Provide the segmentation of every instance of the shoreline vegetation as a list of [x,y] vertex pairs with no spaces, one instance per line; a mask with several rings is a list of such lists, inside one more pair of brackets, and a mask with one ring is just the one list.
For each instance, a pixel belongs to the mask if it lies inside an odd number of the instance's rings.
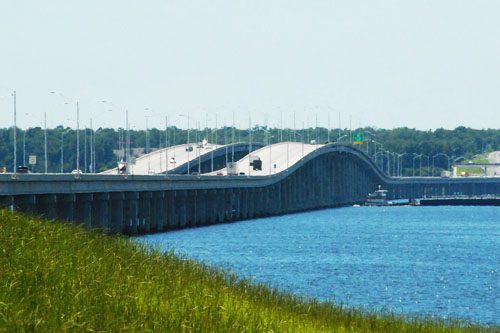
[[477,332],[497,329],[474,325],[458,320],[446,321],[422,317],[412,317],[347,308],[327,302],[301,298],[241,279],[232,274],[168,253],[161,253],[133,243],[125,237],[106,234],[63,223],[55,223],[0,209],[0,332],[28,331],[47,332],[76,331],[102,331],[106,332],[129,331],[186,332],[460,332],[464,331]]

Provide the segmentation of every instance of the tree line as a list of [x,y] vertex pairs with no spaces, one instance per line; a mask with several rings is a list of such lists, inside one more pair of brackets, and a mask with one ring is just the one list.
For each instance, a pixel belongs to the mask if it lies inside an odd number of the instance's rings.
[[[363,144],[358,146],[376,160],[377,164],[387,172],[409,176],[415,173],[414,164],[425,165],[425,169],[419,168],[421,175],[438,175],[441,170],[447,170],[450,163],[471,160],[475,155],[500,150],[500,129],[474,129],[461,126],[452,130],[440,129],[425,131],[408,128],[382,129],[367,127],[354,130],[343,129],[311,128],[295,130],[287,128],[283,129],[255,125],[251,130],[231,127],[182,130],[173,126],[166,129],[129,130],[129,144],[131,156],[135,156],[161,148],[190,142],[195,143],[206,139],[209,143],[226,144],[237,142],[257,142],[267,144],[288,141],[323,144],[329,142],[351,143],[358,133],[363,133]],[[39,127],[25,129],[16,128],[17,165],[28,165],[30,156],[36,156],[36,164],[30,166],[31,172],[45,172],[45,135],[47,146],[47,171],[51,173],[70,172],[76,168],[77,148],[77,131],[67,127],[59,126],[45,130]],[[115,167],[127,146],[127,131],[122,128],[100,128],[96,130],[85,129],[79,130],[79,164],[82,172],[98,172]],[[13,169],[14,151],[14,132],[12,127],[0,129],[0,167],[6,167],[8,172]],[[432,161],[433,168],[428,167]]]

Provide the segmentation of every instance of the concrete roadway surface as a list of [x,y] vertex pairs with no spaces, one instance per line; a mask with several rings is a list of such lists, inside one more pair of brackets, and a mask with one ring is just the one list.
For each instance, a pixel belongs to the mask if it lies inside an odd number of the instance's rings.
[[[136,158],[135,163],[130,165],[129,174],[136,175],[161,174],[167,171],[172,170],[181,165],[188,162],[188,160],[192,161],[196,159],[200,156],[211,152],[211,151],[224,146],[225,145],[217,145],[207,144],[202,147],[196,143],[191,143],[189,144],[184,144],[157,150]],[[100,174],[117,174],[118,172],[117,168],[102,171]],[[193,151],[185,151],[188,146],[192,147]]]
[[[244,173],[245,175],[256,176],[263,176],[278,173],[286,169],[294,164],[308,154],[323,146],[322,144],[314,145],[297,142],[282,142],[263,147],[255,151],[235,162],[235,166],[237,174]],[[251,159],[253,160],[259,157],[262,162],[262,170],[253,170],[253,167],[249,165]],[[206,175],[227,175],[227,169],[225,168],[214,172]]]

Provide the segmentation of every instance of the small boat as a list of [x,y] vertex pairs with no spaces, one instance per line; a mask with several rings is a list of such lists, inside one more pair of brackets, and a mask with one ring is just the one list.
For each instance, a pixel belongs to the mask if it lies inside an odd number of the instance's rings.
[[379,184],[379,189],[372,193],[369,193],[366,202],[363,204],[366,206],[394,206],[409,205],[411,200],[407,199],[396,199],[388,200],[388,190],[383,190]]
[[369,193],[367,199],[365,203],[366,206],[385,206],[389,205],[389,200],[388,202],[387,195],[388,191],[386,190],[382,190],[380,185],[379,184],[379,189],[372,193]]

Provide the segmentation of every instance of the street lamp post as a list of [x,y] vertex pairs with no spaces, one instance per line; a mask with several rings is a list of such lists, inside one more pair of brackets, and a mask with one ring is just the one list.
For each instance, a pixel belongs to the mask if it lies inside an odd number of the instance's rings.
[[422,154],[422,158],[423,157],[427,158],[427,176],[429,176],[430,170],[430,157],[427,155],[426,154]]
[[[415,159],[418,158],[420,159],[420,166],[421,164],[421,160],[422,154],[419,154],[413,153],[414,157],[413,155],[413,177],[415,177]],[[421,175],[421,174],[420,172],[420,177]],[[420,171],[421,172],[421,168]]]
[[[375,165],[379,167],[383,173],[384,171],[384,164],[383,159],[384,151],[380,151],[376,153],[373,158],[375,162]],[[379,156],[381,156],[381,163],[379,164],[377,164],[378,155]]]
[[464,156],[454,157],[455,156],[452,157],[453,161],[453,165],[455,165],[457,161],[465,159],[465,158]]
[[[80,173],[79,166],[79,157],[80,159],[79,152],[79,126],[79,103],[80,102],[76,101],[76,133],[77,145],[76,149],[77,151],[76,164],[76,168]],[[73,100],[60,93],[57,94],[68,101],[69,101]],[[54,91],[49,92],[52,94],[56,94],[56,92]],[[68,104],[68,102],[64,103],[67,104]]]
[[380,143],[375,140],[372,139],[371,141],[374,143],[374,153],[372,158],[375,162],[376,165],[377,163],[377,158],[376,160],[377,152],[377,145],[381,146],[380,147],[380,151],[382,151],[384,148],[383,144]]
[[44,114],[44,155],[45,171],[45,175],[48,171],[48,167],[47,150],[47,130],[46,115],[46,111]]
[[344,138],[345,137],[349,137],[347,136],[349,135],[345,134],[341,136],[337,139],[337,143],[340,143],[342,141],[340,140]]
[[[370,141],[375,142],[376,138],[376,134],[370,131],[366,130],[364,130],[364,134],[365,133],[370,135],[370,140],[366,140],[366,147],[367,147],[366,151],[369,156],[370,156],[369,147],[369,143]],[[374,143],[375,149],[375,154],[376,152],[376,146]]]
[[435,158],[439,156],[443,156],[446,157],[447,161],[447,170],[451,169],[450,168],[450,156],[444,153],[439,153],[432,156],[433,175],[434,174],[435,166]]
[[179,114],[180,117],[186,117],[187,119],[187,173],[189,176],[190,172],[190,145],[189,147],[190,141],[190,120],[189,113],[185,114]]
[[391,152],[387,150],[385,152],[387,159],[387,175],[390,176],[391,176],[391,158],[390,160]]
[[402,164],[403,160],[402,157],[408,153],[401,153],[403,154],[395,153],[397,155],[398,163],[398,174],[400,178],[402,175]]
[[16,174],[17,172],[17,138],[16,140],[17,132],[17,114],[16,95],[16,91],[14,91],[13,94],[13,100],[14,120],[13,135],[14,147],[14,158],[13,173]]
[[166,159],[165,157],[166,168],[165,175],[168,175],[169,161],[168,155],[169,143],[168,123],[168,116],[165,116],[165,147]]
[[64,135],[69,132],[70,132],[70,129],[66,129],[68,130],[61,132],[61,157],[60,164],[61,162],[60,170],[61,175],[64,171],[64,165],[63,167],[64,161]]
[[23,130],[23,166],[26,166],[26,131],[28,130]]

